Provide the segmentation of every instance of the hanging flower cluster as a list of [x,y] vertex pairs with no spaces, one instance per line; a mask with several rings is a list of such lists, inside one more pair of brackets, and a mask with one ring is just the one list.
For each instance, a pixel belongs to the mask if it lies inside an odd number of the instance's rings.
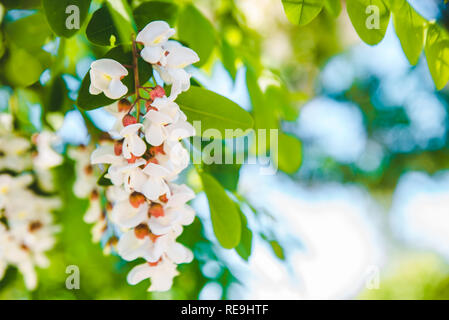
[[99,176],[95,171],[94,167],[90,163],[90,156],[94,148],[88,146],[71,147],[68,151],[68,154],[71,159],[75,160],[75,173],[76,179],[73,188],[74,195],[82,199],[89,199],[89,205],[84,216],[84,221],[89,224],[94,224],[92,231],[91,229],[93,242],[99,242],[102,238],[107,229],[107,222],[105,213],[100,196],[101,190],[97,183]]
[[[51,212],[60,206],[60,201],[56,198],[42,196],[35,193],[31,187],[34,181],[33,175],[24,171],[32,168],[33,164],[41,168],[49,168],[60,164],[61,159],[59,154],[55,153],[47,142],[51,141],[49,133],[38,134],[34,138],[36,151],[32,154],[32,145],[29,140],[16,135],[13,131],[11,114],[0,114],[0,173],[0,195],[0,280],[3,276],[8,265],[15,266],[23,274],[26,286],[30,291],[37,286],[37,277],[34,266],[47,267],[49,262],[44,253],[52,248],[55,242],[54,233],[58,231],[58,227],[54,224]],[[47,183],[47,187],[53,187]],[[31,161],[33,156],[35,161]]]
[[[137,44],[144,45],[139,55],[156,69],[166,85],[172,85],[169,97],[161,86],[145,87],[136,82],[136,96],[132,104],[126,97],[105,108],[117,119],[110,133],[112,137],[117,137],[114,141],[101,143],[91,156],[91,164],[99,164],[108,166],[106,177],[112,184],[106,191],[108,219],[114,224],[119,231],[116,248],[119,255],[128,262],[143,257],[146,262],[133,268],[128,276],[128,282],[133,285],[145,279],[151,278],[150,291],[165,291],[171,288],[174,277],[178,274],[177,264],[190,262],[193,258],[192,251],[175,241],[185,226],[193,222],[195,213],[186,203],[195,197],[194,192],[185,185],[178,185],[173,182],[177,177],[189,164],[189,155],[180,140],[194,135],[195,131],[175,101],[178,94],[190,88],[190,76],[183,68],[200,60],[194,51],[168,39],[175,33],[165,21],[155,21],[148,24],[137,36],[133,44],[134,59],[138,53]],[[112,99],[122,98],[129,89],[120,81],[129,74],[125,67],[115,60],[101,59],[92,63],[90,73],[91,86],[90,94],[103,94]],[[145,90],[148,94],[148,98],[141,97],[138,90]],[[146,111],[141,115],[141,104],[144,104]],[[134,72],[137,73],[137,66],[133,64]]]

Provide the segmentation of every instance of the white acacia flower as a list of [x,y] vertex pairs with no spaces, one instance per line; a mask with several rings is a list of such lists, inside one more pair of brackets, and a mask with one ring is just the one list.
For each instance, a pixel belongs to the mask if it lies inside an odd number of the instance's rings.
[[89,155],[92,151],[90,147],[77,147],[75,148],[71,148],[68,150],[68,154],[71,159],[75,160],[75,165],[76,179],[73,187],[73,191],[75,195],[79,198],[87,198],[97,186],[97,182],[98,178],[94,173],[90,161]]
[[117,101],[112,104],[108,106],[105,107],[105,110],[115,118],[115,119],[114,123],[112,127],[109,131],[110,134],[115,136],[119,136],[120,132],[123,128],[123,117],[128,114],[128,110],[120,110],[119,107],[119,101]]
[[127,277],[127,282],[132,285],[134,285],[146,279],[151,279],[151,285],[148,289],[148,291],[158,291],[162,292],[170,290],[173,284],[173,280],[179,273],[177,270],[177,266],[178,265],[166,258],[163,258],[161,261],[155,264],[144,263],[136,266],[131,270]]
[[149,176],[147,181],[142,185],[142,193],[150,200],[154,201],[159,199],[159,197],[169,192],[169,188],[165,179],[166,177],[170,177],[172,174],[168,169],[161,165],[153,163],[148,163],[143,170],[144,173]]
[[139,234],[139,226],[135,229],[130,230],[121,236],[117,246],[118,253],[127,261],[131,261],[141,257],[150,262],[155,262],[159,261],[163,254],[166,254],[170,259],[176,263],[184,263],[192,259],[191,258],[192,254],[190,250],[181,244],[177,243],[175,240],[182,232],[182,227],[176,226],[168,233],[158,236],[147,233]]
[[161,61],[164,57],[164,50],[162,47],[167,41],[171,36],[175,34],[175,30],[171,28],[165,21],[153,21],[148,24],[141,32],[139,32],[136,38],[136,41],[144,44],[144,48],[141,52],[142,58],[149,63],[155,64]]
[[148,216],[148,203],[145,202],[139,205],[137,208],[131,205],[130,200],[126,199],[115,204],[111,212],[111,220],[121,228],[132,228],[138,225],[147,220]]
[[196,135],[196,131],[194,127],[187,121],[182,117],[180,117],[177,122],[175,122],[166,126],[167,138],[169,140],[174,141],[178,141],[186,138],[191,137]]
[[142,192],[144,183],[147,181],[147,177],[144,173],[139,167],[146,163],[144,159],[139,159],[134,163],[128,164],[127,162],[122,164],[114,164],[109,167],[106,177],[109,178],[114,185],[123,185],[126,192],[130,193],[134,191]]
[[186,203],[195,197],[194,191],[185,185],[179,185],[171,183],[169,185],[170,190],[169,197],[166,203],[163,204],[163,214],[156,217],[152,215],[149,220],[148,224],[153,233],[157,235],[168,233],[173,229],[177,228],[181,225],[190,225],[194,220],[195,214],[193,209],[189,206]]
[[198,55],[191,49],[183,46],[179,43],[175,41],[168,41],[163,47],[165,51],[165,64],[161,66],[156,65],[154,66],[165,83],[172,85],[170,96],[170,98],[174,100],[181,92],[187,91],[190,87],[190,74],[185,71],[184,68],[199,61]]
[[62,156],[60,154],[53,150],[53,145],[61,142],[61,139],[57,135],[52,132],[48,131],[43,131],[35,136],[34,140],[37,148],[37,156],[35,157],[33,162],[35,166],[40,169],[48,169],[57,166],[61,164],[63,160]]
[[145,120],[144,124],[146,128],[145,131],[145,137],[148,143],[154,146],[159,146],[164,142],[168,135],[165,126],[172,123],[177,122],[178,120],[183,114],[178,105],[174,102],[166,97],[161,97],[163,98],[158,98],[153,101],[152,106],[158,109],[156,110],[149,110],[145,116]]
[[145,153],[146,149],[146,145],[142,138],[139,135],[139,131],[144,125],[137,123],[136,124],[132,124],[125,127],[120,131],[120,135],[124,138],[122,150],[125,159],[131,159],[132,155],[139,157]]
[[83,217],[83,220],[87,223],[91,224],[97,222],[102,216],[102,211],[101,200],[98,195],[97,196],[91,197],[90,196],[90,200],[88,208]]
[[195,216],[195,212],[190,206],[186,205],[175,207],[168,207],[164,208],[164,215],[160,217],[155,217],[153,216],[149,219],[148,224],[151,230],[154,234],[159,235],[165,234],[169,232],[175,228],[182,225],[183,226],[193,223]]
[[120,81],[129,74],[126,68],[118,62],[112,59],[100,59],[95,61],[91,64],[90,75],[91,84],[89,90],[90,94],[95,95],[102,93],[107,97],[111,99],[118,99],[125,95],[128,91],[128,88]]
[[184,148],[180,142],[175,142],[167,140],[164,144],[163,149],[165,153],[157,153],[156,158],[160,166],[161,166],[168,170],[169,174],[165,175],[164,178],[167,181],[171,181],[177,178],[177,175],[187,167],[190,161],[189,152]]

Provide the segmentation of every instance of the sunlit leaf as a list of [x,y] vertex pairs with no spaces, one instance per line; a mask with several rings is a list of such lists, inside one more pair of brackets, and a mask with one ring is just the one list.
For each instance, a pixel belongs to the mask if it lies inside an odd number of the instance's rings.
[[249,257],[251,256],[252,250],[252,245],[253,235],[252,231],[248,228],[248,222],[246,217],[240,209],[239,210],[238,208],[241,219],[242,227],[241,239],[239,245],[235,248],[240,257],[246,261],[248,261]]
[[438,90],[440,90],[445,87],[445,86],[449,80],[449,37],[445,31],[440,28],[437,24],[431,24],[427,32],[427,36],[425,48],[425,52],[429,69],[436,86]]
[[321,11],[324,5],[324,0],[282,0],[283,6],[288,19],[293,23],[299,25],[305,25],[311,22]]
[[324,5],[327,11],[333,15],[333,16],[338,17],[341,12],[342,8],[341,4],[341,0],[325,0],[325,1]]
[[347,2],[347,12],[354,27],[360,38],[367,44],[372,45],[378,44],[384,37],[390,20],[390,11],[382,0],[351,0]]
[[279,169],[286,173],[291,174],[295,173],[301,165],[302,161],[302,145],[300,141],[296,137],[284,133],[280,133],[278,137],[278,153],[272,155]]
[[229,197],[226,192],[216,179],[207,173],[203,172],[200,174],[204,190],[208,199],[211,215],[213,229],[218,241],[224,248],[231,249],[235,247],[239,244],[241,236],[241,219],[234,203]]
[[[234,130],[239,129],[246,130],[252,128],[253,122],[251,115],[234,102],[214,92],[195,86],[191,86],[189,90],[179,95],[176,101],[182,110],[187,116],[190,122],[201,121],[201,132],[197,132],[197,135],[202,134],[208,129],[214,129],[219,131],[224,139],[226,129]],[[239,134],[235,136],[240,136],[243,134]]]
[[183,10],[180,13],[178,20],[178,31],[179,39],[193,50],[199,55],[200,59],[201,60],[194,65],[200,66],[206,63],[211,55],[216,42],[214,29],[210,21],[197,9],[191,4],[185,6]]
[[393,13],[393,19],[396,33],[399,38],[403,50],[409,61],[412,65],[416,65],[422,52],[424,47],[426,20],[414,10],[412,6],[405,0],[392,0],[391,8]]

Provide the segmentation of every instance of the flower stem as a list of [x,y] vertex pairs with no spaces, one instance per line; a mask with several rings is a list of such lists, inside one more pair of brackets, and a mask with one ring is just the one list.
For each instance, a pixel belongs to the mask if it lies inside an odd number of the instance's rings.
[[137,44],[135,40],[135,36],[133,35],[132,43],[133,57],[133,63],[134,79],[136,94],[136,116],[137,122],[139,122],[140,112],[140,95],[139,91],[140,85],[138,67],[138,59]]

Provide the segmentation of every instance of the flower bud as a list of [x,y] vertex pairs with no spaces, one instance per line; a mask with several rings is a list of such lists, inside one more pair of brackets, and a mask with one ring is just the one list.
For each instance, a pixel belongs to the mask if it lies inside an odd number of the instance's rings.
[[122,152],[123,142],[119,141],[118,141],[114,143],[114,152],[116,156],[118,156],[122,154]]
[[168,202],[168,199],[167,194],[164,194],[159,197],[159,201],[166,203]]
[[146,201],[146,199],[144,195],[138,192],[134,192],[130,194],[129,199],[130,204],[135,208],[137,208]]
[[124,116],[122,122],[123,126],[125,126],[125,127],[129,125],[135,124],[137,123],[137,119],[131,115],[128,114]]
[[144,239],[145,237],[150,235],[150,231],[148,225],[143,223],[144,224],[140,224],[134,228],[134,232],[136,237],[139,239]]
[[154,217],[156,218],[164,216],[164,211],[162,205],[158,203],[152,203],[148,211],[149,218],[150,217]]
[[131,109],[132,105],[130,101],[126,99],[121,99],[118,103],[118,111],[121,112],[127,112]]
[[150,96],[152,100],[155,100],[157,98],[161,98],[165,96],[165,90],[160,86],[158,85],[151,91]]

